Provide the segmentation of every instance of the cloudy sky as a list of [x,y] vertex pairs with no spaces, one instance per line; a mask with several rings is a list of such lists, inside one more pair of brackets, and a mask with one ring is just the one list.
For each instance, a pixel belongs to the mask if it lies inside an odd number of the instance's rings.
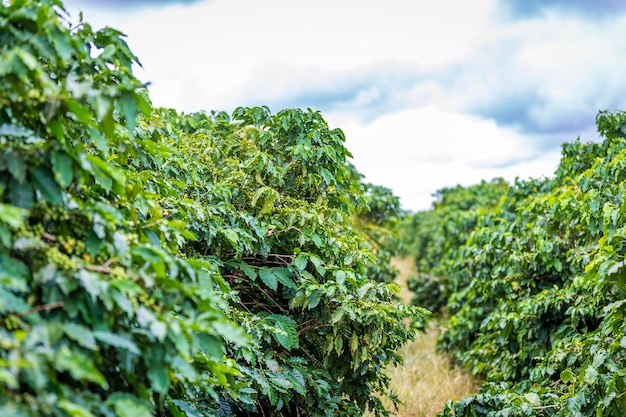
[[581,137],[582,141],[597,140],[594,119],[599,109],[626,111],[626,0],[315,0],[199,0],[193,1],[65,0],[71,20],[77,20],[79,9],[94,27],[110,26],[125,32],[129,45],[144,67],[136,72],[141,80],[149,82],[153,104],[185,111],[231,110],[238,106],[267,105],[274,113],[286,106],[319,109],[331,126],[343,128],[354,163],[368,181],[387,186],[400,196],[403,206],[411,211],[429,208],[435,190],[457,184],[470,185],[499,175],[507,179],[552,176],[559,158],[561,144]]

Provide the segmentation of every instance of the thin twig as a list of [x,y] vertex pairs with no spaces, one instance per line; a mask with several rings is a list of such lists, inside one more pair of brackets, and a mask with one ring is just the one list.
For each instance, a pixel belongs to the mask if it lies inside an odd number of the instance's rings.
[[57,237],[48,233],[44,231],[42,234],[42,237],[48,240],[53,241],[57,241],[58,239]]
[[172,218],[173,213],[170,213],[170,214],[154,220],[148,223],[142,224],[144,225],[139,225],[140,228],[143,229],[151,227],[156,225],[162,222],[168,220],[171,216]]
[[43,311],[48,311],[56,309],[63,307],[64,303],[64,302],[60,301],[54,303],[42,305],[33,308],[25,312],[18,315],[21,318],[25,317],[31,314]]
[[293,229],[298,230],[296,231],[300,232],[302,231],[298,228],[294,226],[290,226],[286,228],[279,230],[268,230],[270,231],[266,232],[266,236],[272,236],[273,234],[282,233],[290,230]]
[[96,272],[99,272],[107,274],[111,273],[110,265],[112,264],[113,260],[113,258],[111,258],[101,265],[84,265],[85,269]]
[[265,294],[272,302],[277,307],[284,313],[288,312],[278,303],[270,296],[266,290],[260,287],[259,288],[263,294]]
[[258,402],[259,407],[258,407],[261,412],[262,416],[264,417],[266,416],[262,406],[262,404],[261,404],[259,399],[257,399],[257,404]]
[[329,324],[322,324],[320,325],[309,325],[299,330],[298,333],[299,336],[313,329],[317,329],[327,327],[331,327],[331,325]]
[[297,327],[303,326],[307,326],[308,324],[317,320],[319,319],[317,318],[313,318],[309,320],[308,320],[297,325]]

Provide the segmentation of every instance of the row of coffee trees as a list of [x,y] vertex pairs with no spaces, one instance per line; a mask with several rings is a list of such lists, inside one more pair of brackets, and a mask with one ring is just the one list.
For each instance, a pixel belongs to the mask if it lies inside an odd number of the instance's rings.
[[624,261],[626,248],[626,112],[599,112],[596,125],[604,141],[597,143],[574,142],[563,145],[561,161],[553,178],[520,181],[510,184],[497,180],[470,187],[459,187],[442,190],[441,197],[431,211],[414,214],[405,228],[406,240],[411,242],[419,272],[410,282],[418,303],[430,300],[429,309],[445,311],[448,321],[439,341],[440,348],[453,354],[456,360],[486,381],[476,395],[447,405],[441,416],[622,416],[626,414],[626,268]]
[[220,112],[187,114],[153,107],[144,86],[133,75],[131,66],[138,62],[118,31],[110,28],[94,31],[86,21],[71,24],[60,0],[12,0],[0,6],[0,415],[4,417],[293,416],[358,416],[368,409],[376,415],[389,415],[379,399],[389,394],[383,367],[401,362],[396,350],[414,337],[428,312],[395,302],[394,270],[386,265],[395,241],[385,228],[400,214],[397,200],[385,189],[364,184],[349,162],[342,131],[330,129],[318,112],[293,109],[272,114],[267,108],[239,108],[230,115]]

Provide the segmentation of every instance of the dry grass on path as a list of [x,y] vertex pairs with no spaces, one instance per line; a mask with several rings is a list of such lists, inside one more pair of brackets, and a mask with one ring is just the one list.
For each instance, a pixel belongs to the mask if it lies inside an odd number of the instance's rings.
[[[404,367],[388,369],[391,380],[391,386],[404,405],[399,408],[397,415],[403,417],[432,417],[442,410],[446,402],[451,399],[456,400],[475,393],[479,385],[478,381],[462,369],[451,367],[449,358],[445,355],[436,352],[436,342],[438,334],[437,324],[433,318],[429,324],[427,332],[419,336],[417,340],[405,346],[400,352],[405,362]],[[394,260],[395,266],[401,270],[401,276],[398,282],[403,291],[403,300],[408,303],[410,296],[406,287],[405,281],[412,268],[412,258]]]
[[404,405],[400,406],[397,415],[403,417],[434,417],[438,412],[442,411],[445,404],[449,399],[458,400],[476,392],[479,384],[473,377],[461,369],[451,367],[448,357],[435,351],[436,342],[438,331],[432,329],[419,336],[417,340],[405,346],[400,352],[405,362],[403,367],[390,369],[391,386]]

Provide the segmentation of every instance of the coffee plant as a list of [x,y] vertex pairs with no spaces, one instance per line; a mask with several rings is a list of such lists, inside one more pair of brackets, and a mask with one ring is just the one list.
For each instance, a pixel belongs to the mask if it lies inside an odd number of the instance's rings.
[[330,128],[318,112],[290,108],[273,114],[266,107],[238,108],[230,115],[221,112],[184,114],[172,110],[153,108],[145,87],[133,76],[132,65],[139,63],[119,32],[108,27],[95,32],[82,18],[73,26],[60,0],[10,0],[0,6],[0,413],[3,417],[292,416],[360,416],[368,409],[378,416],[390,414],[379,398],[390,395],[384,367],[402,362],[396,351],[415,336],[428,311],[395,303],[394,270],[386,265],[393,247],[391,227],[400,214],[396,198],[386,191],[364,184],[349,162],[342,131]]
[[[604,140],[599,143],[583,143],[577,141],[563,145],[562,158],[554,178],[515,182],[495,206],[488,204],[482,206],[489,214],[480,216],[464,242],[444,252],[445,265],[437,272],[443,275],[450,295],[447,300],[448,324],[439,341],[440,347],[452,353],[458,361],[486,380],[477,395],[455,402],[449,402],[439,416],[622,416],[626,414],[626,268],[623,263],[626,250],[626,212],[624,179],[626,175],[626,112],[599,112],[596,125]],[[431,241],[445,236],[445,230],[432,228],[421,229]],[[452,227],[463,227],[452,215]]]
[[431,210],[418,212],[405,218],[402,225],[402,239],[405,246],[404,251],[414,257],[417,271],[416,275],[408,279],[408,288],[414,292],[412,304],[422,306],[432,311],[441,311],[452,293],[469,284],[470,277],[449,279],[446,272],[458,256],[457,252],[479,221],[486,222],[492,209],[507,192],[509,186],[503,179],[496,179],[490,182],[484,181],[477,185],[469,187],[456,186],[442,189],[435,194],[436,199]]

